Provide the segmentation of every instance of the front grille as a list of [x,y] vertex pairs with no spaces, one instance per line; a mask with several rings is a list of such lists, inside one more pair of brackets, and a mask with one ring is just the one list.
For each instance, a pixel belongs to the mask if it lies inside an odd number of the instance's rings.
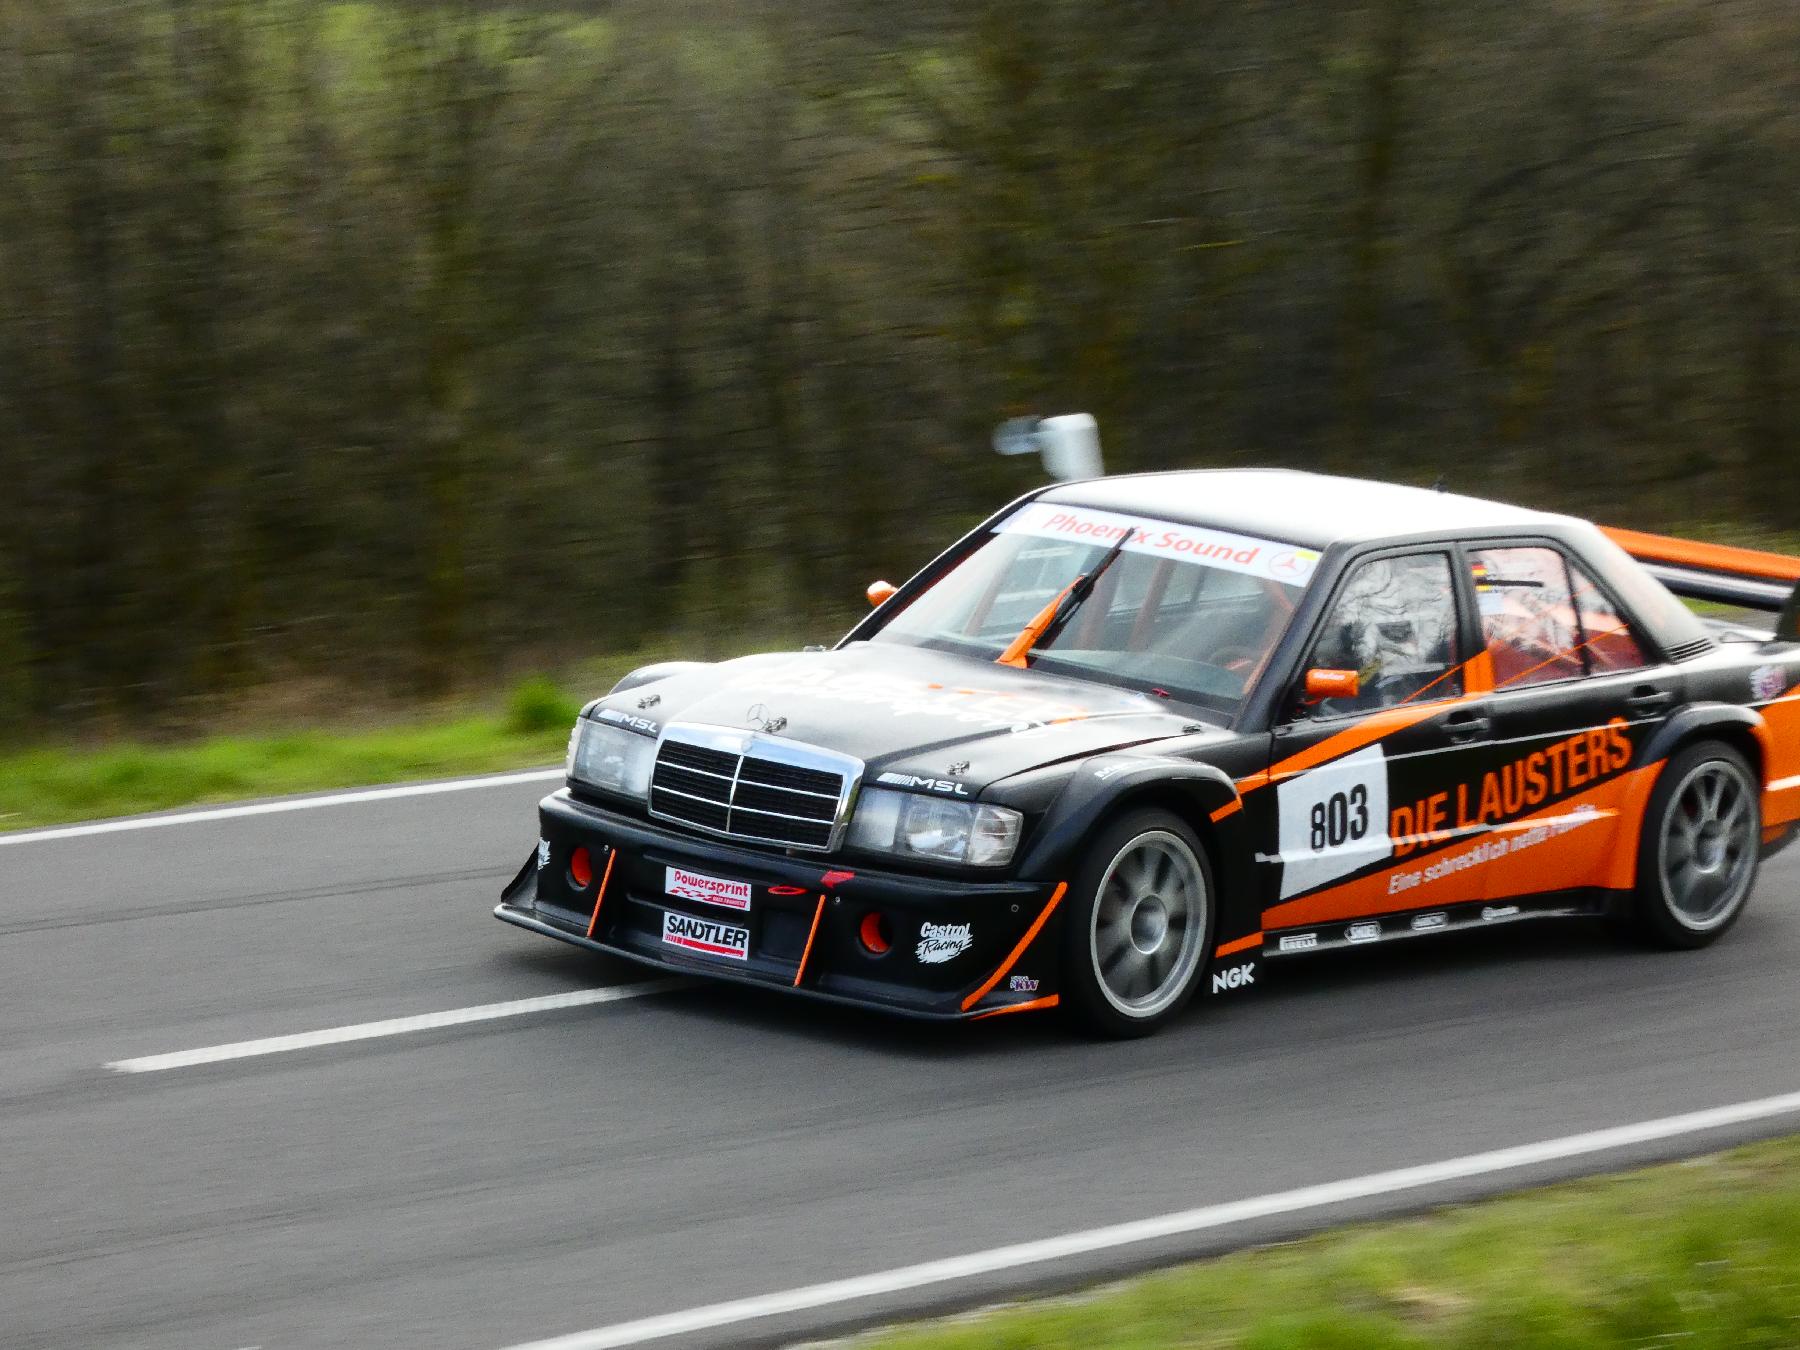
[[730,728],[671,723],[664,729],[651,782],[650,809],[652,816],[727,836],[799,849],[825,851],[835,846],[863,767],[860,761],[834,752]]

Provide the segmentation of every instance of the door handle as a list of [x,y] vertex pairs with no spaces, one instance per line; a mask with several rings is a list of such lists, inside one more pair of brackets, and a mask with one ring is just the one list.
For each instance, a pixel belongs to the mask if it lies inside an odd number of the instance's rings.
[[1470,712],[1453,714],[1447,721],[1446,729],[1449,736],[1453,741],[1462,742],[1473,740],[1486,736],[1491,730],[1491,721],[1485,714]]
[[1641,687],[1625,700],[1628,710],[1639,713],[1653,713],[1668,707],[1673,701],[1673,694],[1668,691],[1655,689],[1650,687]]

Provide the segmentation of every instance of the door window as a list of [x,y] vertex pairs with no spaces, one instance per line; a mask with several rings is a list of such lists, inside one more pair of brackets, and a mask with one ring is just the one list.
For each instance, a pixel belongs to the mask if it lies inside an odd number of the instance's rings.
[[1648,664],[1643,647],[1618,609],[1578,566],[1571,564],[1575,596],[1589,671],[1598,674],[1639,669]]
[[1494,664],[1495,688],[1518,688],[1580,677],[1585,674],[1576,608],[1568,569],[1560,552],[1546,547],[1508,547],[1473,551],[1470,557],[1484,641]]
[[1453,570],[1447,554],[1429,553],[1374,560],[1362,565],[1351,576],[1339,596],[1307,667],[1357,672],[1361,692],[1354,698],[1336,698],[1301,707],[1304,715],[1334,716],[1378,710],[1424,699],[1448,698],[1464,693]]
[[1547,547],[1524,546],[1477,550],[1470,554],[1484,640],[1493,662],[1496,689],[1521,688],[1579,678],[1585,675],[1635,669],[1646,664],[1641,646],[1625,620],[1589,576],[1567,561],[1560,551]]

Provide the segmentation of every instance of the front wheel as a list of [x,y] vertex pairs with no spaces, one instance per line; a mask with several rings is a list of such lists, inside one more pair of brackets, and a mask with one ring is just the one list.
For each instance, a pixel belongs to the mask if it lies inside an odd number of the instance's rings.
[[1739,917],[1754,885],[1760,856],[1761,826],[1759,783],[1750,765],[1737,750],[1718,742],[1704,742],[1684,749],[1670,760],[1651,795],[1645,815],[1639,859],[1639,874],[1630,916],[1638,935],[1658,946],[1689,949],[1707,945],[1724,933]]
[[1194,993],[1211,939],[1214,917],[1212,869],[1203,846],[1188,826],[1167,811],[1146,809],[1127,814],[1101,830],[1088,846],[1087,855],[1071,886],[1071,906],[1063,927],[1064,987],[1073,1010],[1092,1030],[1120,1039],[1150,1034],[1174,1016]]

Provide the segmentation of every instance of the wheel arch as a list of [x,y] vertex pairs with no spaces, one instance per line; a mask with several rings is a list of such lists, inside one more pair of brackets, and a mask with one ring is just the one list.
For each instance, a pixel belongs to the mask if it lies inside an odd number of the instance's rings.
[[1022,875],[1073,876],[1090,840],[1127,811],[1163,808],[1192,829],[1206,851],[1215,884],[1215,942],[1222,936],[1235,938],[1259,926],[1261,903],[1254,884],[1254,850],[1235,780],[1216,766],[1185,761],[1138,761],[1103,778],[1086,765],[1046,817],[1022,865]]
[[1703,740],[1719,740],[1746,754],[1760,784],[1766,783],[1771,734],[1761,714],[1752,708],[1720,703],[1701,703],[1682,708],[1651,736],[1640,762],[1659,766],[1687,747]]
[[1648,769],[1622,809],[1628,814],[1617,854],[1618,864],[1607,886],[1614,891],[1631,891],[1638,885],[1645,820],[1654,791],[1669,760],[1691,745],[1715,739],[1747,755],[1759,787],[1765,786],[1770,735],[1762,716],[1753,709],[1722,703],[1700,703],[1681,708],[1650,736],[1639,756],[1639,767]]

